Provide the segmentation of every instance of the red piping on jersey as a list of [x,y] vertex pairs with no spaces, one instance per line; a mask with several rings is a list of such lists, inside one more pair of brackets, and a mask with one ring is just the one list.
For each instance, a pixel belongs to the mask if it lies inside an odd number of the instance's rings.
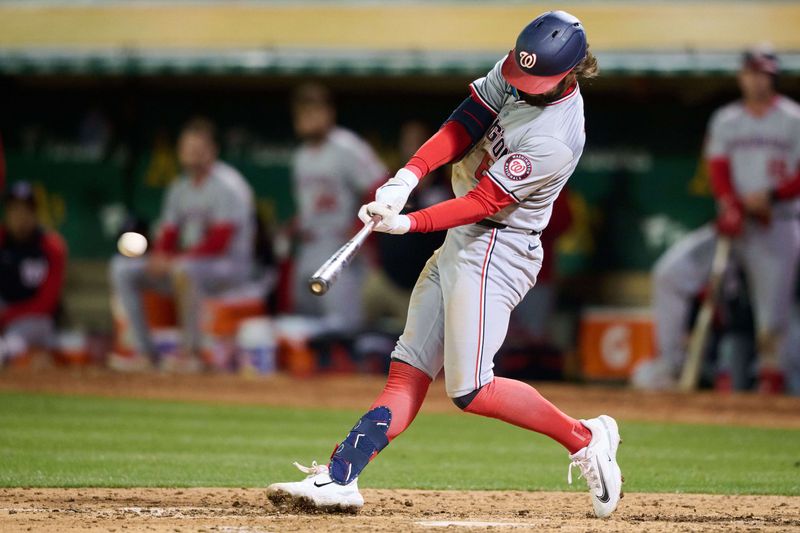
[[476,358],[475,379],[475,389],[480,389],[480,364],[482,359],[483,345],[485,334],[484,330],[485,322],[485,296],[488,270],[488,266],[497,231],[496,229],[492,229],[483,264],[481,276],[481,283],[479,295],[479,311],[478,334],[478,338]]
[[41,238],[40,245],[48,264],[47,276],[32,298],[10,305],[0,315],[0,326],[5,326],[10,322],[25,315],[54,315],[60,300],[64,282],[67,251],[66,245],[61,237],[54,233],[46,233]]
[[469,86],[472,98],[484,107],[494,115],[496,116],[498,113],[498,111],[494,109],[482,98],[478,92],[474,87],[472,83]]
[[712,191],[715,197],[719,200],[735,200],[737,195],[732,180],[730,162],[727,157],[715,157],[709,161],[709,172]]
[[456,121],[450,121],[443,125],[441,129],[425,142],[410,159],[405,167],[416,175],[419,180],[432,171],[454,160],[466,151],[473,142],[464,126]]
[[409,231],[416,232],[432,232],[477,222],[500,211],[505,208],[516,203],[516,200],[500,187],[492,180],[485,177],[479,181],[478,185],[464,196],[448,200],[409,214],[411,223]]
[[565,101],[576,94],[578,85],[576,81],[566,89],[559,99],[553,102],[546,104],[546,106],[550,106],[555,105],[561,103]]

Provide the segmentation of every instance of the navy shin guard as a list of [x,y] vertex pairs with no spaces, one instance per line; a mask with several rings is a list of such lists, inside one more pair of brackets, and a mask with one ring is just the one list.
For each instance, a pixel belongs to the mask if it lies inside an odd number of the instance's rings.
[[389,442],[387,434],[391,420],[391,412],[388,407],[380,406],[369,411],[361,418],[334,452],[331,458],[329,468],[331,479],[340,485],[346,485],[353,481],[367,465],[373,456],[387,446]]

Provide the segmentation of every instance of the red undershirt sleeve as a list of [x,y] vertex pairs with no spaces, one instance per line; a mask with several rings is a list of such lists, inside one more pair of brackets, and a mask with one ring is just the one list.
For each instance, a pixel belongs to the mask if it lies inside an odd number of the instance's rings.
[[22,316],[31,314],[48,315],[54,314],[59,303],[64,282],[67,251],[66,245],[61,237],[55,234],[49,233],[42,238],[42,249],[48,262],[48,272],[46,278],[32,298],[9,306],[0,316],[0,324],[4,325],[13,320]]
[[463,154],[472,145],[472,139],[464,126],[457,121],[449,121],[443,125],[441,129],[425,142],[409,160],[405,167],[420,178],[445,164],[450,163]]
[[719,200],[735,200],[737,196],[734,186],[733,186],[729,159],[725,157],[714,157],[709,162],[709,171],[712,191],[715,197]]
[[187,255],[192,256],[218,256],[224,254],[228,247],[235,232],[236,228],[234,224],[228,223],[216,223],[208,228],[203,240],[187,251]]
[[170,224],[164,224],[161,228],[153,248],[157,252],[171,254],[177,252],[178,239],[179,233],[177,226]]
[[484,178],[479,181],[477,186],[463,197],[455,198],[409,214],[411,222],[410,232],[434,232],[477,222],[517,202],[514,198],[507,193],[490,179]]

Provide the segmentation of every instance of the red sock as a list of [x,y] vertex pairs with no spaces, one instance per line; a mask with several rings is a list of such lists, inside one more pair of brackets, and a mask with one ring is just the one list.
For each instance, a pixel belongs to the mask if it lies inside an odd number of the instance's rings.
[[390,441],[405,430],[412,422],[420,409],[432,380],[428,375],[406,363],[395,361],[391,361],[387,382],[382,392],[369,409],[384,405],[390,409],[392,416],[391,422],[387,434]]
[[572,454],[588,445],[591,439],[591,432],[577,420],[568,416],[543,397],[536,389],[520,381],[498,377],[481,389],[464,411],[496,419],[549,436],[564,446]]

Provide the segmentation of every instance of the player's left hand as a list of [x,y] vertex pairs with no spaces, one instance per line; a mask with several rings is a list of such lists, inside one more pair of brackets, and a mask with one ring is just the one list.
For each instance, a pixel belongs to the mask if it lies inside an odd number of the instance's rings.
[[375,201],[388,206],[396,212],[400,212],[406,204],[409,196],[419,181],[415,174],[406,168],[401,168],[396,174],[383,185],[376,190]]
[[410,228],[411,222],[408,216],[400,214],[383,204],[374,201],[361,207],[358,214],[360,220],[366,224],[375,216],[381,217],[380,222],[374,227],[374,231],[399,235],[407,233]]

